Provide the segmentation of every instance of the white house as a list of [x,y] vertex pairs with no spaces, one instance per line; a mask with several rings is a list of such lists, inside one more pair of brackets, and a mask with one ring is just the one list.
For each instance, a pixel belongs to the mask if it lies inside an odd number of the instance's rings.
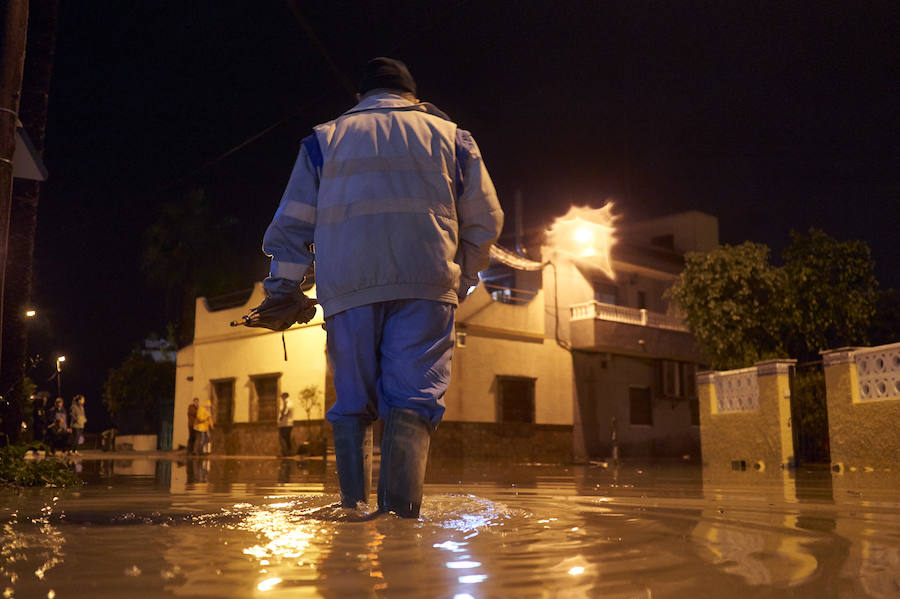
[[[682,271],[684,252],[712,250],[718,244],[718,220],[701,212],[690,212],[619,227],[610,260],[613,277],[589,260],[563,254],[535,240],[532,259],[497,250],[491,267],[482,273],[482,281],[456,312],[457,343],[443,421],[432,441],[432,459],[447,457],[506,457],[528,461],[601,458],[618,451],[621,456],[699,456],[698,412],[694,373],[700,360],[691,337],[663,294]],[[325,408],[334,398],[327,364],[321,311],[312,322],[279,333],[228,325],[264,299],[261,283],[251,291],[218,298],[197,298],[194,343],[178,352],[173,446],[187,443],[187,407],[193,397],[212,400],[216,422],[212,450],[226,453],[277,454],[276,412],[280,393],[290,392],[297,418],[295,440],[319,432],[330,433],[330,427],[321,425]],[[322,393],[309,414],[312,429],[298,400],[300,391],[313,385]]]

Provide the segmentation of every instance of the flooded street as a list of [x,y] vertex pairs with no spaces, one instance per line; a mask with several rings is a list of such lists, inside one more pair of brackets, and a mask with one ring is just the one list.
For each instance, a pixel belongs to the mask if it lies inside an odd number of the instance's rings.
[[622,598],[679,597],[900,597],[900,492],[895,480],[858,473],[834,474],[827,471],[705,473],[699,465],[686,463],[583,466],[431,464],[420,521],[385,516],[357,523],[331,505],[339,499],[333,462],[224,458],[184,461],[151,458],[82,460],[83,486],[72,489],[3,490],[0,576],[5,597],[451,597],[599,597]]

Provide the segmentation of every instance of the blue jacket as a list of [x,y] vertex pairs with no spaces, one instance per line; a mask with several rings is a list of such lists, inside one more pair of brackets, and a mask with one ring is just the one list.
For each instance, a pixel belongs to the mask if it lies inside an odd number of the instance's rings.
[[339,118],[315,127],[314,135],[304,140],[282,200],[264,237],[263,248],[272,261],[265,287],[272,294],[295,288],[315,258],[317,297],[327,317],[347,309],[371,303],[401,299],[427,299],[456,304],[458,294],[477,282],[478,272],[488,265],[490,248],[500,233],[503,216],[493,185],[472,136],[430,104],[412,102],[399,95],[384,93],[367,97]]

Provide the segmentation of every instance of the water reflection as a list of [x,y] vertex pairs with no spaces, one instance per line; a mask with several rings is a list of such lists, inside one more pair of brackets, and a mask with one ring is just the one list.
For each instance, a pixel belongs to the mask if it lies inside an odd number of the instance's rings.
[[334,470],[290,460],[213,460],[85,462],[85,487],[49,495],[43,490],[4,496],[0,574],[15,596],[83,596],[302,597],[435,596],[446,597],[541,596],[582,597],[781,596],[896,597],[900,576],[900,492],[896,489],[850,485],[856,480],[823,471],[714,473],[690,464],[621,464],[617,467],[520,467],[460,466],[430,479],[420,521],[387,516],[361,522],[334,505],[338,498]]
[[37,517],[21,516],[18,511],[13,511],[3,525],[0,534],[0,574],[12,584],[18,582],[20,574],[30,572],[39,580],[43,580],[48,572],[63,561],[63,551],[66,540],[58,528],[51,523],[50,519],[59,498],[54,496],[49,503],[41,507]]

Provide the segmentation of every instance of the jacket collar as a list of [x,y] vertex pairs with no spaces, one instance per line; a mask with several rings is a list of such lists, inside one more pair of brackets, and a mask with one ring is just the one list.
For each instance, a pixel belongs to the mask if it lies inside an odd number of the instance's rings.
[[345,115],[372,110],[416,110],[425,112],[439,117],[446,120],[451,120],[447,115],[431,103],[426,102],[414,103],[399,95],[390,93],[381,93],[369,96],[365,98],[353,108],[344,113]]

